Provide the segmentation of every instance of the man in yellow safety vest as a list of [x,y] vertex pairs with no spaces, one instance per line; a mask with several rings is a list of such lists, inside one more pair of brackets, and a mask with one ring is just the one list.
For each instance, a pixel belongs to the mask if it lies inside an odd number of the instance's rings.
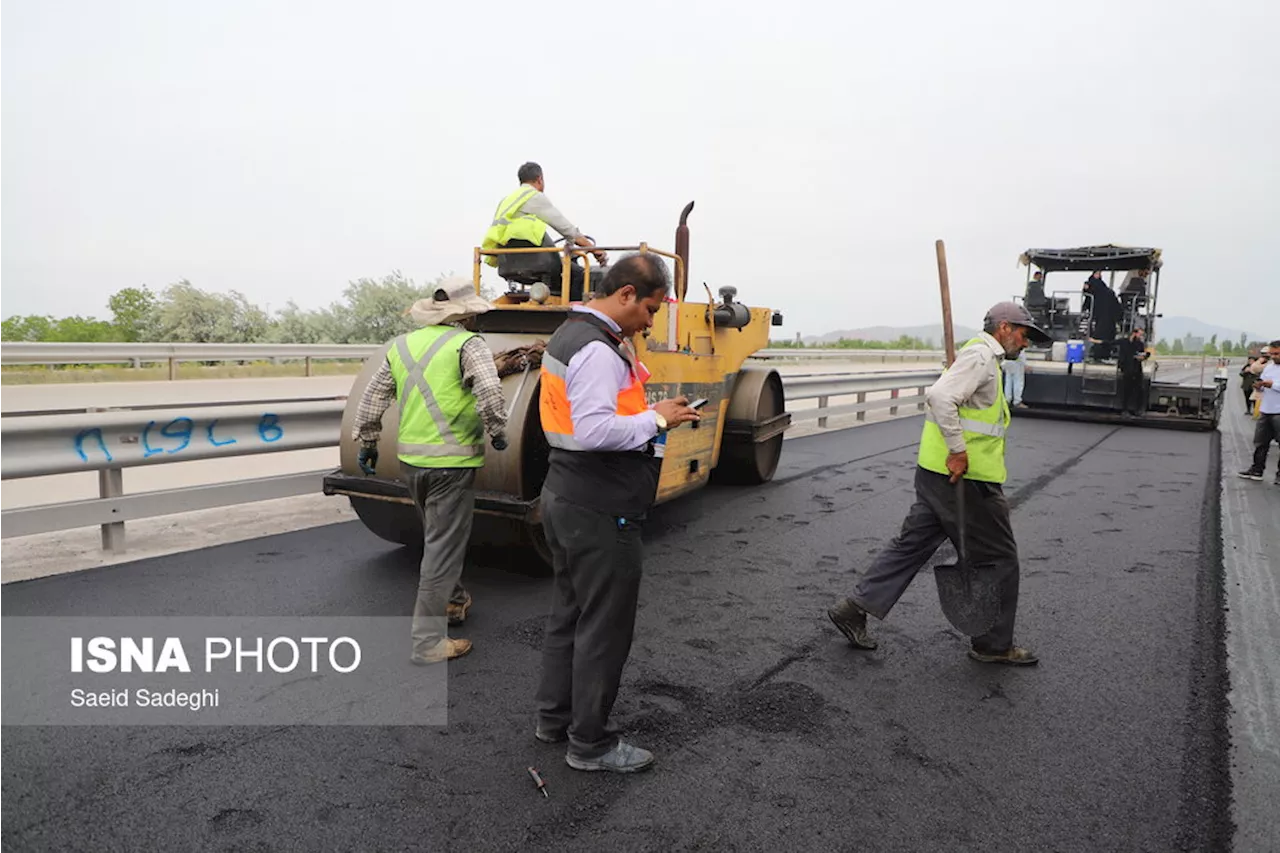
[[1009,508],[1001,486],[1006,480],[1005,433],[1011,418],[1003,389],[1001,361],[1017,357],[1030,341],[1045,343],[1051,340],[1022,305],[1007,301],[993,306],[985,316],[983,333],[965,344],[952,364],[926,393],[926,414],[915,473],[916,500],[895,539],[860,577],[852,594],[827,611],[830,619],[856,649],[875,649],[878,643],[867,635],[867,613],[883,620],[944,539],[958,543],[959,519],[956,483],[963,478],[967,560],[974,568],[995,573],[1000,585],[1000,612],[988,633],[971,639],[970,657],[979,662],[1027,666],[1039,662],[1033,653],[1012,643],[1018,597],[1019,567]]
[[[586,236],[555,207],[546,196],[543,170],[539,164],[528,161],[518,169],[519,187],[498,204],[491,224],[482,241],[483,249],[551,247],[555,244],[547,234],[548,226],[578,247],[590,248],[596,244]],[[527,255],[485,256],[486,263],[504,270],[509,268],[547,276],[552,292],[559,294],[561,281],[556,274],[562,269],[560,255],[553,253]],[[583,269],[575,263],[571,268],[571,299],[581,301],[584,277]],[[604,252],[593,252],[601,266],[608,261]]]
[[[470,278],[452,277],[440,282],[432,297],[415,302],[409,312],[421,328],[390,341],[382,362],[361,396],[351,434],[359,444],[358,463],[365,475],[399,476],[407,485],[423,523],[424,539],[419,588],[412,621],[413,663],[430,664],[462,656],[471,650],[471,641],[447,637],[445,626],[463,623],[473,600],[460,582],[473,520],[476,472],[484,465],[486,436],[496,451],[506,450],[504,399],[492,352],[482,337],[461,327],[459,321],[493,308],[476,293]],[[400,407],[396,458],[379,467],[378,443],[381,437],[382,417],[393,401]]]

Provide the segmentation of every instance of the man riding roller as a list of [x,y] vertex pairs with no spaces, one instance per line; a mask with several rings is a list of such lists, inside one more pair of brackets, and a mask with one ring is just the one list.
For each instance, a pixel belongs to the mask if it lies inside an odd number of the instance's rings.
[[[527,162],[518,169],[519,188],[505,197],[496,208],[493,220],[483,239],[482,249],[551,247],[554,243],[546,232],[548,226],[577,246],[589,249],[595,245],[592,240],[581,233],[545,196],[545,181],[542,169],[537,163]],[[485,262],[504,271],[508,269],[538,277],[546,277],[552,293],[559,294],[561,286],[561,256],[554,253],[532,253],[497,256],[485,255]],[[576,263],[571,265],[570,300],[582,300],[585,276],[582,267]],[[593,252],[599,264],[604,265],[608,259],[604,252]]]
[[959,542],[959,519],[956,483],[963,478],[967,560],[976,569],[997,574],[1000,587],[1000,614],[987,634],[972,638],[969,656],[978,662],[1011,665],[1032,665],[1039,661],[1033,653],[1012,643],[1019,585],[1019,565],[1008,505],[1001,487],[1006,478],[1004,434],[1011,418],[1002,387],[1000,361],[1019,354],[1032,341],[1047,343],[1051,337],[1036,325],[1025,308],[1009,301],[992,306],[984,320],[984,333],[966,343],[953,363],[926,393],[927,412],[915,468],[915,500],[896,538],[860,576],[852,594],[828,610],[828,617],[857,649],[875,649],[878,644],[867,634],[867,613],[884,620],[915,576],[945,539]]

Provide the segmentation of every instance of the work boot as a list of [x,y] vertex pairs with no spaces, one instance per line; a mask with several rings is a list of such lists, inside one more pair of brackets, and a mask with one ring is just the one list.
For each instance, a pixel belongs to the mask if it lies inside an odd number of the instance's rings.
[[411,659],[414,664],[421,665],[429,665],[457,658],[468,654],[472,649],[473,644],[470,640],[451,638],[445,638],[428,651],[422,654],[414,654]]
[[651,752],[620,741],[611,750],[596,758],[586,759],[576,757],[571,754],[566,754],[566,763],[573,769],[587,772],[604,771],[620,773],[630,773],[645,770],[653,764],[654,756]]
[[989,652],[971,648],[967,654],[973,660],[984,663],[999,664],[1014,666],[1030,666],[1038,664],[1038,658],[1030,651],[1024,648],[1014,646],[1003,652]]
[[866,622],[867,616],[866,612],[851,600],[846,598],[826,612],[832,622],[856,649],[873,650],[878,647],[878,643],[868,635]]
[[447,617],[449,626],[455,626],[463,624],[466,620],[467,614],[473,602],[471,594],[466,591],[465,598],[460,602],[449,602],[447,606]]
[[1258,481],[1263,481],[1264,472],[1253,468],[1243,471],[1238,472],[1238,476],[1242,478]]

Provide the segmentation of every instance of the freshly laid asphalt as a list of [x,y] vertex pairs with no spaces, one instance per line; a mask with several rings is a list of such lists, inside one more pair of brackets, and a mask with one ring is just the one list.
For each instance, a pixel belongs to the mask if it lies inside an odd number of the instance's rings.
[[[944,622],[929,574],[923,572],[885,623],[871,622],[880,650],[853,651],[826,620],[825,608],[852,586],[852,573],[891,539],[908,507],[919,417],[788,442],[775,482],[756,488],[713,487],[658,509],[646,533],[648,551],[636,638],[614,718],[628,738],[659,756],[653,771],[630,777],[577,773],[563,765],[563,749],[533,741],[531,705],[550,581],[505,567],[511,554],[484,554],[467,576],[476,603],[461,634],[477,644],[471,655],[450,665],[450,724],[446,727],[178,727],[4,728],[2,750],[5,850],[582,850],[1135,851],[1228,850],[1231,831],[1216,435],[1016,419],[1010,440],[1010,493],[1023,566],[1018,641],[1041,655],[1039,668],[1011,670],[969,662],[965,639]],[[4,586],[3,615],[408,615],[416,586],[416,554],[383,542],[353,523]],[[539,766],[551,797],[539,796],[524,768]]]

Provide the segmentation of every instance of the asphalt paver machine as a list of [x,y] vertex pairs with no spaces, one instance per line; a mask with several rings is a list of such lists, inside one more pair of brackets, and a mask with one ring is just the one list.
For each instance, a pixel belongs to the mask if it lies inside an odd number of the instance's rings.
[[[749,356],[768,345],[771,327],[783,323],[780,312],[738,303],[736,287],[720,287],[718,301],[704,283],[706,302],[688,301],[689,233],[687,221],[693,202],[681,213],[673,252],[644,244],[583,249],[574,245],[473,251],[474,281],[479,292],[483,257],[494,256],[509,290],[493,301],[495,309],[464,322],[467,329],[481,334],[496,356],[547,341],[570,310],[572,267],[577,265],[589,293],[591,278],[602,275],[602,268],[591,269],[591,251],[636,251],[657,254],[674,266],[674,288],[648,335],[635,337],[636,352],[652,375],[646,386],[651,402],[678,395],[707,399],[700,421],[669,432],[656,499],[659,504],[705,486],[711,477],[730,483],[760,484],[773,478],[789,421],[780,375],[773,368],[745,364]],[[540,425],[537,366],[503,377],[504,396],[511,409],[507,427],[508,447],[500,453],[487,446],[485,466],[479,469],[473,542],[528,545],[544,561],[550,561],[540,524],[539,495],[548,467],[549,449]],[[346,496],[365,526],[383,539],[408,545],[422,543],[422,527],[404,482],[398,478],[397,441],[399,410],[394,404],[384,416],[376,476],[363,476],[357,464],[358,448],[351,434],[360,395],[385,355],[369,359],[354,382],[342,422],[341,468],[324,478],[324,494]],[[529,264],[532,255],[550,263],[555,274],[546,274],[547,264]]]
[[[1148,346],[1155,340],[1160,273],[1163,267],[1162,249],[1103,245],[1063,249],[1029,249],[1020,256],[1019,263],[1027,268],[1027,290],[1016,298],[1051,336],[1051,343],[1028,347],[1023,404],[1014,415],[1095,422],[1127,423],[1195,430],[1214,430],[1220,417],[1225,379],[1220,371],[1207,382],[1163,381],[1159,375],[1160,363],[1154,358],[1143,362],[1143,414],[1135,416],[1125,414],[1120,368],[1114,353],[1092,342],[1100,333],[1101,298],[1086,293],[1082,282],[1095,271],[1103,274],[1102,280],[1117,298],[1115,336],[1126,336],[1133,328],[1143,328]],[[1035,270],[1044,274],[1040,287],[1033,280]]]

